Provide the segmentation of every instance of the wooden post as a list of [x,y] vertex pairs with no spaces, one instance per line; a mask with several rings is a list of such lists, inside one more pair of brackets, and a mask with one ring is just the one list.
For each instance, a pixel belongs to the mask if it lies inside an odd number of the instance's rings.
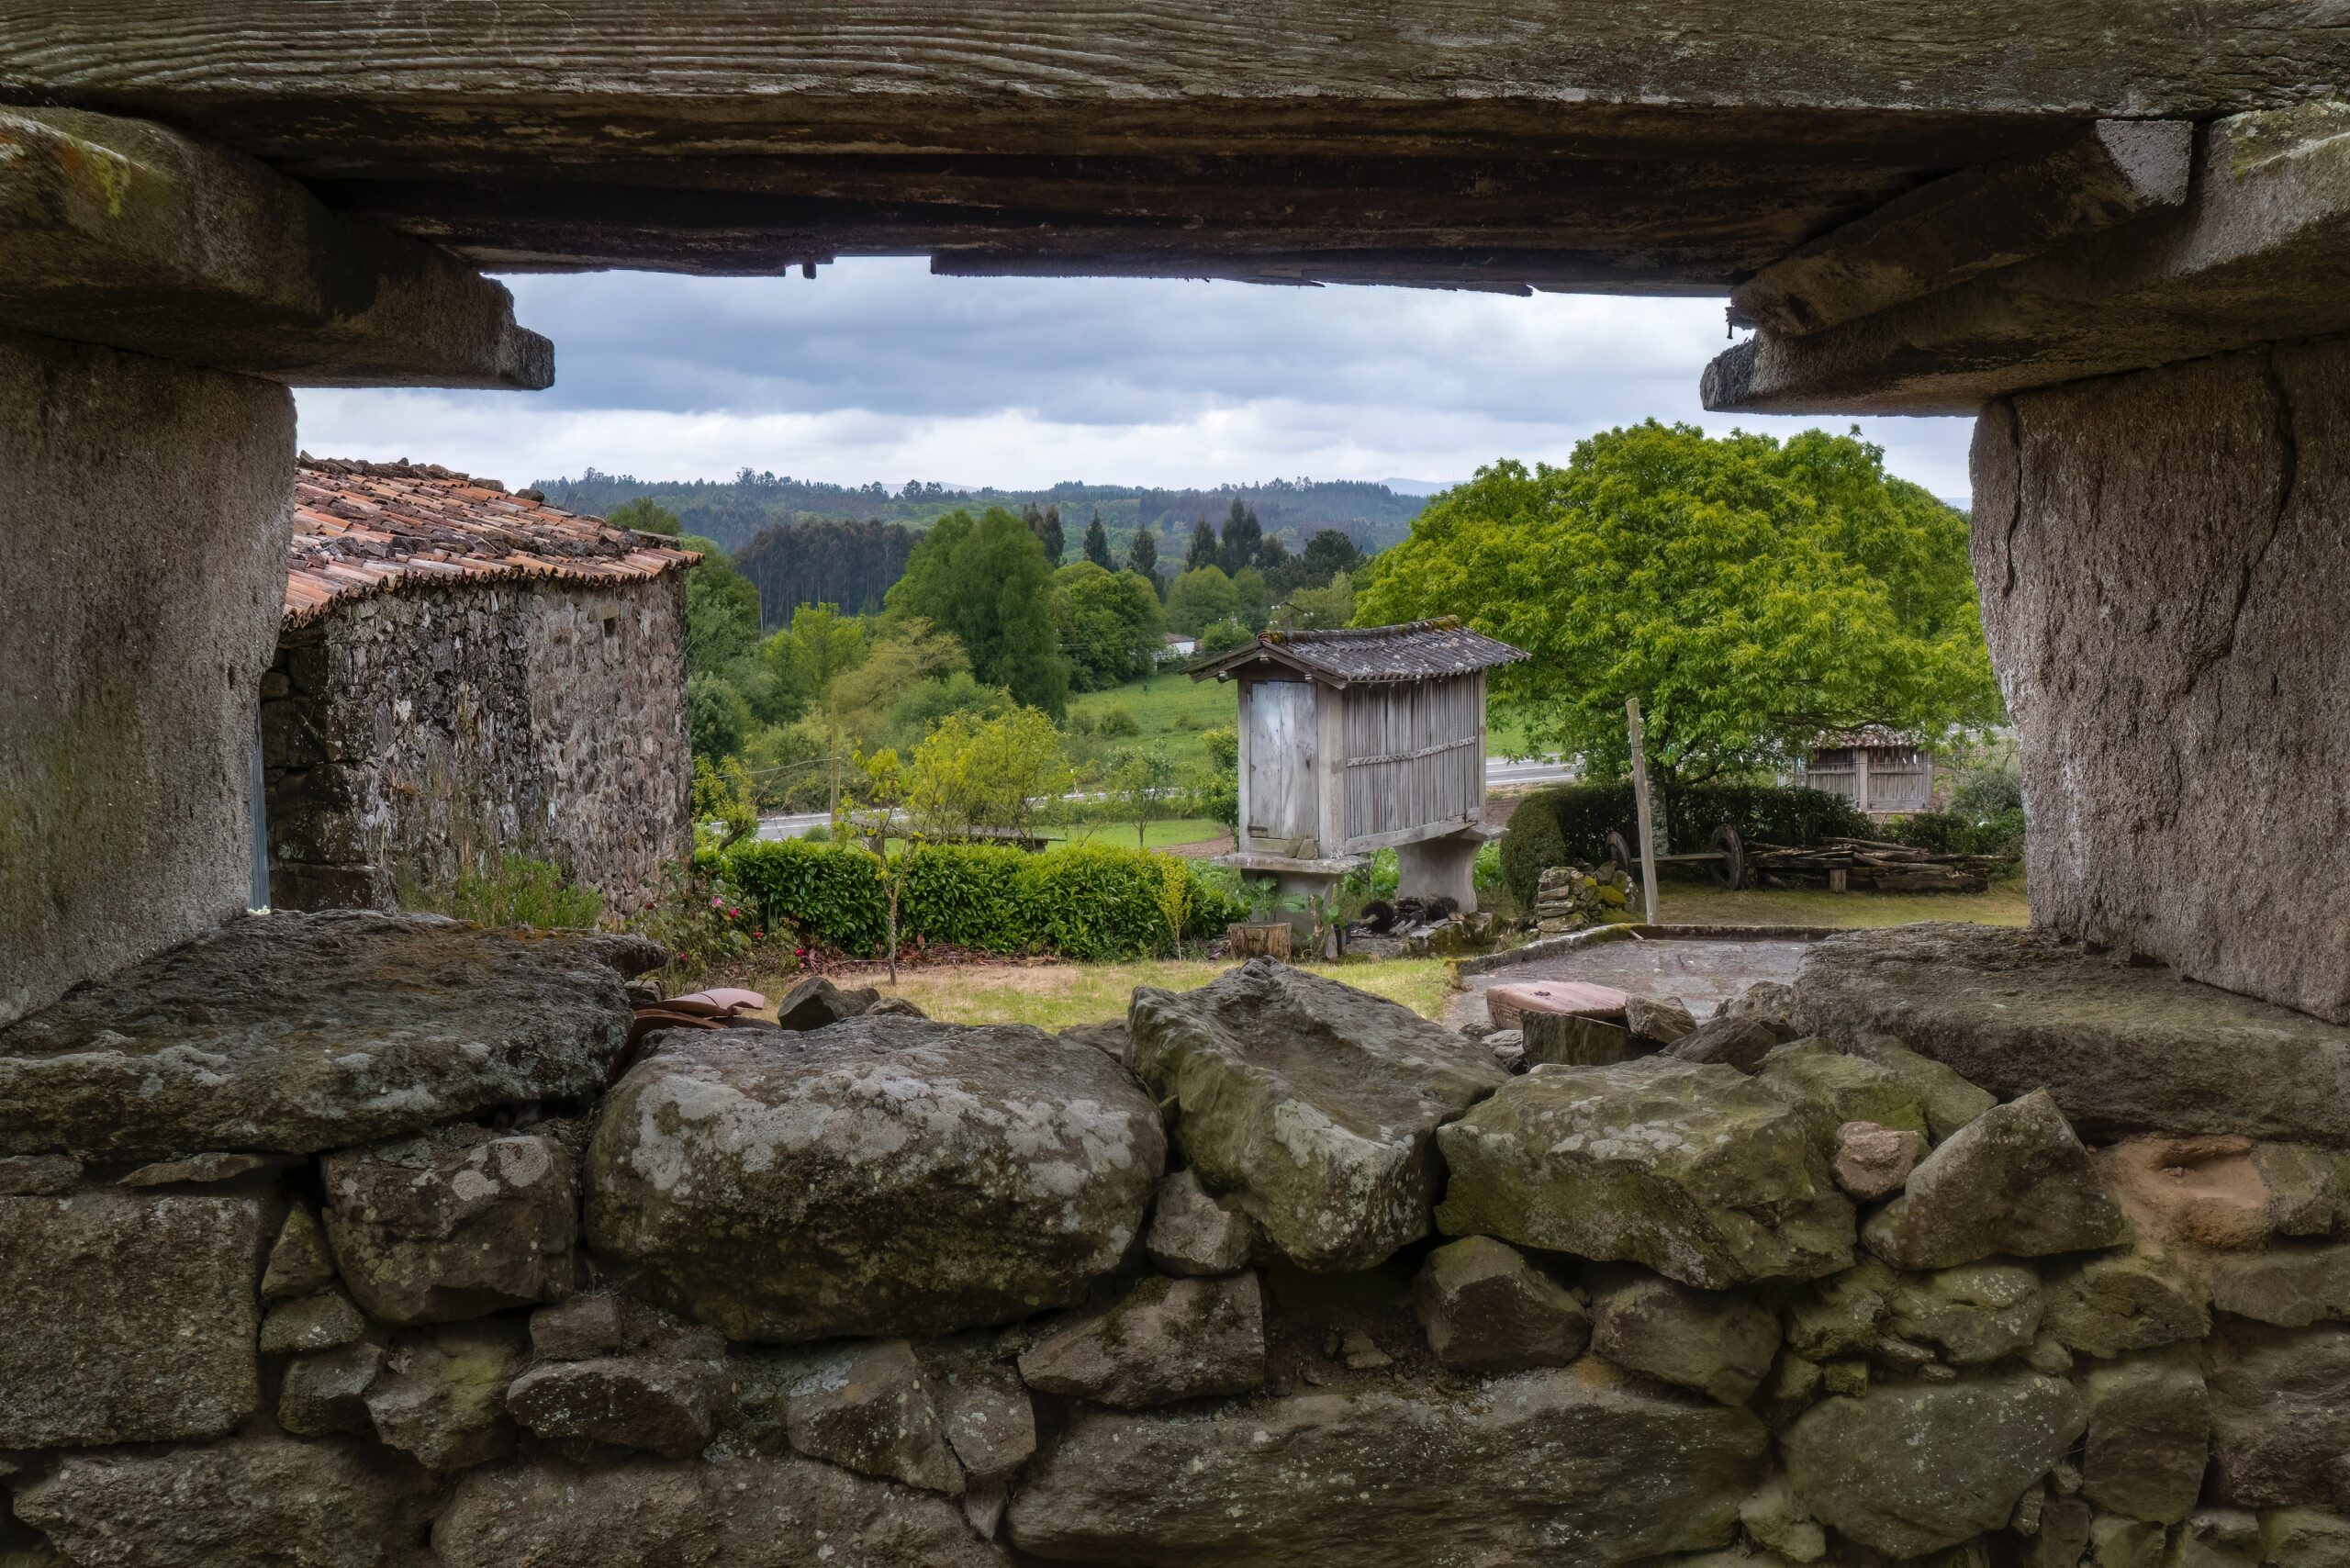
[[1628,740],[1636,804],[1646,922],[1651,924],[1658,924],[1658,900],[1656,873],[1657,849],[1651,834],[1651,809],[1649,785],[1645,768],[1642,719],[1637,697],[1627,700]]

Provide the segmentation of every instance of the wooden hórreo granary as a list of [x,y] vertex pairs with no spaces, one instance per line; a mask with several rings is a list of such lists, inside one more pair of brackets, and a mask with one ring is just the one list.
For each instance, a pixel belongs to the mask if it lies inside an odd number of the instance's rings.
[[1194,665],[1193,679],[1231,679],[1238,685],[1238,815],[1236,849],[1225,861],[1245,871],[1268,874],[1298,891],[1319,891],[1372,851],[1394,847],[1402,863],[1399,893],[1457,898],[1464,910],[1475,907],[1472,871],[1476,847],[1485,840],[1486,671],[1527,656],[1447,617],[1374,629],[1263,633],[1255,642]]

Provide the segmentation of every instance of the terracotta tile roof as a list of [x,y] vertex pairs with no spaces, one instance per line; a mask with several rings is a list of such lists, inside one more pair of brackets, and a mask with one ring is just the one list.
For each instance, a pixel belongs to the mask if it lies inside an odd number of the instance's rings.
[[508,492],[500,484],[429,465],[313,459],[305,453],[297,463],[285,623],[293,627],[318,619],[334,605],[373,594],[457,581],[488,584],[536,577],[576,580],[646,579],[681,569],[700,558],[662,536],[610,527],[599,519],[551,507],[537,491]]
[[1254,642],[1192,666],[1194,680],[1217,676],[1256,659],[1268,659],[1340,684],[1393,682],[1463,674],[1518,661],[1528,656],[1522,651],[1464,627],[1455,616],[1375,628],[1261,633]]

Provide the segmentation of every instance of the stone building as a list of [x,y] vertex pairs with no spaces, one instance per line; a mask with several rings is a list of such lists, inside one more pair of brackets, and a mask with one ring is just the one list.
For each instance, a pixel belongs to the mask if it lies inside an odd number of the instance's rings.
[[404,889],[432,890],[507,852],[551,861],[614,899],[644,887],[689,846],[689,757],[684,707],[683,569],[697,557],[664,541],[545,505],[542,497],[430,465],[302,460],[297,470],[291,553],[279,644],[260,692],[269,902],[289,908],[390,907]]

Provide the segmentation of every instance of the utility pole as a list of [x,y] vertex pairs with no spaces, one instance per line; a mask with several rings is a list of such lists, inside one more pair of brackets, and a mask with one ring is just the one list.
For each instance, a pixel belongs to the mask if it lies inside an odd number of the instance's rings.
[[1646,923],[1658,924],[1657,847],[1652,836],[1651,796],[1644,755],[1644,734],[1639,699],[1628,699],[1627,704],[1629,752],[1635,796]]

